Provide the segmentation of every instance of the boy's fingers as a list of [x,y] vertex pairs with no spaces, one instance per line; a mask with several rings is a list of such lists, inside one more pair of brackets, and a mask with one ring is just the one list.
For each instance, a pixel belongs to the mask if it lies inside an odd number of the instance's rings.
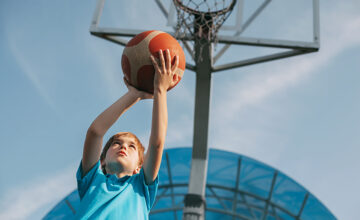
[[165,64],[165,62],[162,50],[161,51],[160,49],[159,54],[161,65],[161,69],[163,70],[162,73],[165,73],[166,69]]
[[179,58],[177,54],[175,58],[175,63],[172,67],[172,71],[174,72],[178,66],[179,64]]
[[155,67],[159,65],[158,64],[155,59],[153,55],[150,55],[150,58],[152,62]]
[[169,49],[167,49],[166,52],[166,68],[168,72],[169,75],[171,71],[171,58]]
[[158,64],[155,59],[153,55],[151,55],[150,58],[154,66],[156,72],[160,72],[160,69]]

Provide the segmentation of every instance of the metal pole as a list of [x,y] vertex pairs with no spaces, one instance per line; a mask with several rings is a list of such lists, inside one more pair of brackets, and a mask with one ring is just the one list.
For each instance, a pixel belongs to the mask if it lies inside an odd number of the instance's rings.
[[205,200],[205,194],[208,160],[208,135],[209,115],[211,95],[211,82],[212,60],[212,47],[211,43],[203,39],[196,39],[195,44],[196,78],[195,112],[192,159],[188,193],[185,197],[184,201],[183,220],[201,220],[205,219],[205,209],[206,205]]
[[93,15],[92,23],[91,24],[91,28],[93,27],[97,27],[99,23],[102,12],[104,6],[105,0],[98,0],[97,3],[97,5],[95,11]]
[[318,44],[319,47],[320,41],[320,25],[319,4],[319,0],[313,0],[313,38],[314,42]]

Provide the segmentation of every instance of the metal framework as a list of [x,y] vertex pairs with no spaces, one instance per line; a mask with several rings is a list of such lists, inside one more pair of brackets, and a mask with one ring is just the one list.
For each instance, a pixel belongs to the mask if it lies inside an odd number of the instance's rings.
[[[302,208],[299,213],[295,215],[290,212],[282,207],[270,201],[273,188],[272,188],[270,192],[270,196],[266,199],[260,197],[254,194],[245,191],[237,190],[234,188],[226,187],[219,185],[209,184],[205,187],[213,194],[206,196],[208,198],[215,198],[221,205],[223,209],[205,207],[205,210],[213,212],[222,213],[233,217],[233,219],[242,219],[246,220],[261,219],[266,219],[267,216],[271,216],[276,219],[280,219],[277,214],[276,210],[280,210],[290,216],[295,220],[301,220],[300,216],[306,203],[309,193],[307,193],[302,203]],[[158,190],[165,189],[161,194],[157,196],[154,206],[158,203],[158,201],[164,198],[169,197],[174,201],[175,197],[179,197],[183,198],[186,194],[178,193],[170,193],[170,195],[166,194],[169,190],[172,191],[178,187],[186,187],[188,186],[187,182],[182,184],[176,184],[160,185]],[[166,212],[173,211],[174,213],[174,219],[177,219],[176,211],[180,211],[184,208],[183,203],[176,203],[172,207],[153,210],[150,215]],[[246,207],[248,212],[252,214],[252,218],[247,217],[238,212],[236,212],[235,208],[228,207],[223,201],[229,201],[233,202],[233,207],[236,207],[240,205]],[[228,191],[234,193],[234,197],[241,197],[243,200],[238,201],[228,197],[220,196],[215,193],[214,189],[219,189]],[[246,200],[245,196],[265,202],[266,208],[250,204]],[[255,210],[263,214],[261,218],[258,218],[254,212]],[[275,181],[276,177],[272,180]]]
[[[220,150],[209,149],[209,158],[213,163],[209,163],[209,177],[206,186],[206,195],[207,205],[204,209],[210,219],[222,219],[259,220],[266,219],[281,220],[285,219],[290,220],[306,220],[319,219],[336,220],[336,217],[313,195],[300,185],[280,171],[245,156]],[[165,150],[159,172],[159,184],[157,196],[150,213],[150,219],[154,220],[161,219],[180,219],[184,209],[183,199],[187,195],[186,191],[189,187],[188,180],[190,173],[191,147],[186,148],[174,148]],[[80,206],[80,198],[77,190],[75,190],[58,203],[43,219],[73,219],[76,212]]]
[[[185,205],[183,213],[183,218],[187,220],[194,219],[205,219],[205,210],[214,211],[232,215],[236,218],[246,219],[234,211],[236,208],[236,201],[231,209],[223,204],[223,209],[216,210],[206,207],[205,200],[205,191],[207,187],[212,193],[214,188],[222,188],[216,185],[212,186],[206,185],[208,161],[208,134],[209,114],[211,95],[211,77],[213,73],[231,69],[299,55],[318,51],[319,47],[319,0],[312,0],[313,4],[313,42],[307,42],[280,40],[276,40],[257,38],[248,38],[240,36],[267,6],[272,0],[264,0],[262,4],[253,12],[245,22],[240,25],[237,24],[238,29],[233,36],[229,36],[217,35],[217,42],[225,45],[221,49],[214,57],[212,53],[213,42],[202,42],[195,40],[195,36],[187,35],[177,38],[183,42],[185,48],[194,60],[195,64],[186,63],[186,69],[196,72],[195,116],[194,121],[193,150],[189,185],[187,194],[184,201]],[[123,46],[127,45],[127,40],[120,37],[132,37],[146,30],[127,29],[99,27],[99,23],[105,0],[98,0],[97,5],[90,28],[90,32],[94,35]],[[216,62],[232,44],[259,47],[265,47],[287,49],[288,51],[252,58],[215,66]],[[265,219],[268,213],[275,213],[273,210],[278,207],[270,202],[271,196],[271,192],[269,196],[265,201],[266,203],[265,211],[262,219]],[[170,15],[163,4],[162,0],[154,0],[167,19]],[[238,193],[242,198],[246,193],[236,189],[226,189]],[[239,10],[240,11],[245,0],[238,0]],[[214,198],[217,198],[221,202],[226,199],[222,198],[213,193]],[[245,200],[237,202],[250,207]],[[195,41],[193,48],[189,44],[190,41]],[[173,189],[177,185],[171,185],[171,193]],[[174,205],[174,194],[172,193],[173,207]],[[275,174],[273,181],[277,180]],[[179,209],[176,205],[173,209]],[[176,33],[169,33],[174,36]]]
[[[267,47],[285,49],[289,49],[289,51],[277,53],[265,56],[261,56],[256,58],[248,59],[216,66],[211,66],[211,72],[217,72],[234,68],[270,61],[318,51],[320,46],[319,9],[319,0],[312,0],[313,8],[313,41],[311,42],[266,39],[258,38],[248,38],[240,36],[269,4],[272,0],[264,0],[262,4],[258,7],[240,27],[233,36],[218,35],[218,43],[225,44],[216,55],[211,57],[212,63],[216,63],[220,58],[232,44],[237,45],[243,45],[259,47]],[[120,37],[132,37],[146,30],[99,27],[99,23],[101,16],[105,0],[98,0],[90,28],[90,33],[93,35],[115,43],[124,46],[127,44],[127,40]],[[187,35],[178,39],[183,42],[186,49],[194,60],[195,48],[191,48],[187,41],[193,41],[195,36]],[[166,18],[167,20],[170,15],[168,11],[161,0],[154,0]],[[197,72],[197,67],[187,62],[186,69]],[[245,0],[238,0],[237,4],[242,5]],[[175,32],[169,32],[169,34],[175,36]],[[239,12],[243,8],[239,7]]]
[[[310,194],[308,191],[284,191],[284,189],[279,190],[280,185],[284,183],[284,179],[278,179],[280,171],[270,168],[272,172],[271,177],[267,174],[261,175],[255,175],[251,173],[256,172],[257,166],[262,166],[266,167],[266,165],[255,164],[253,168],[247,171],[252,178],[249,184],[255,183],[257,181],[268,182],[269,184],[265,194],[268,196],[260,196],[250,190],[240,189],[241,170],[246,170],[241,166],[248,166],[250,162],[242,162],[245,156],[237,155],[236,174],[233,187],[218,184],[214,184],[210,179],[206,186],[206,200],[212,200],[212,204],[204,209],[210,212],[223,214],[233,219],[249,220],[258,219],[260,220],[273,219],[279,220],[284,218],[284,214],[290,219],[296,220],[307,219],[302,215],[306,205],[314,205],[307,204]],[[172,175],[171,159],[174,160],[174,153],[172,159],[169,155],[167,150],[164,156],[166,159],[166,166],[160,168],[167,173],[167,178],[162,176],[161,178],[168,179],[168,182],[163,180],[163,184],[160,184],[158,188],[159,192],[156,199],[152,210],[150,214],[150,218],[157,214],[173,212],[174,219],[177,219],[177,212],[181,212],[184,208],[184,204],[181,202],[187,193],[179,193],[179,189],[183,189],[189,187],[188,183],[177,180],[174,183]],[[289,210],[278,203],[273,197],[275,193],[279,194],[279,192],[291,196],[297,193],[303,193],[303,197],[297,203],[301,205],[296,208],[296,212]],[[171,206],[158,205],[159,201],[171,199]],[[217,152],[212,150],[212,158],[217,157]],[[176,156],[181,156],[181,150],[177,150]],[[218,172],[213,169],[217,166],[212,164],[212,172]],[[233,156],[230,160],[234,160]],[[180,163],[175,161],[173,163]],[[176,200],[180,201],[176,203]]]

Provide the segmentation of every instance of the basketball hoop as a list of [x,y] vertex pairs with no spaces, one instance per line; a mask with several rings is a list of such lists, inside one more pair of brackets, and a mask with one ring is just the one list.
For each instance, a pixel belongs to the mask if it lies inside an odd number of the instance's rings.
[[228,18],[232,11],[237,0],[173,0],[175,7],[177,11],[177,16],[176,37],[182,39],[194,37],[192,39],[202,45],[208,43],[217,43],[217,33],[220,28],[227,18]]

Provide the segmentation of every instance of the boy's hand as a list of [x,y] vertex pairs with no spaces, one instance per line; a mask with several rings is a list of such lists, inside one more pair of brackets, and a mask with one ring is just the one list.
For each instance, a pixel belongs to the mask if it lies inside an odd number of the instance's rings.
[[160,64],[155,60],[154,56],[151,55],[150,57],[154,66],[155,70],[154,87],[154,91],[160,90],[161,91],[166,91],[177,83],[179,79],[179,77],[175,72],[179,64],[179,58],[177,55],[175,58],[175,63],[172,67],[171,64],[171,60],[170,53],[169,49],[167,49],[164,54],[162,50],[159,51],[159,54]]
[[125,76],[123,79],[128,89],[128,93],[130,93],[137,97],[141,99],[153,99],[153,94],[148,93],[143,91],[141,91],[137,89],[131,85],[129,83],[126,79]]

